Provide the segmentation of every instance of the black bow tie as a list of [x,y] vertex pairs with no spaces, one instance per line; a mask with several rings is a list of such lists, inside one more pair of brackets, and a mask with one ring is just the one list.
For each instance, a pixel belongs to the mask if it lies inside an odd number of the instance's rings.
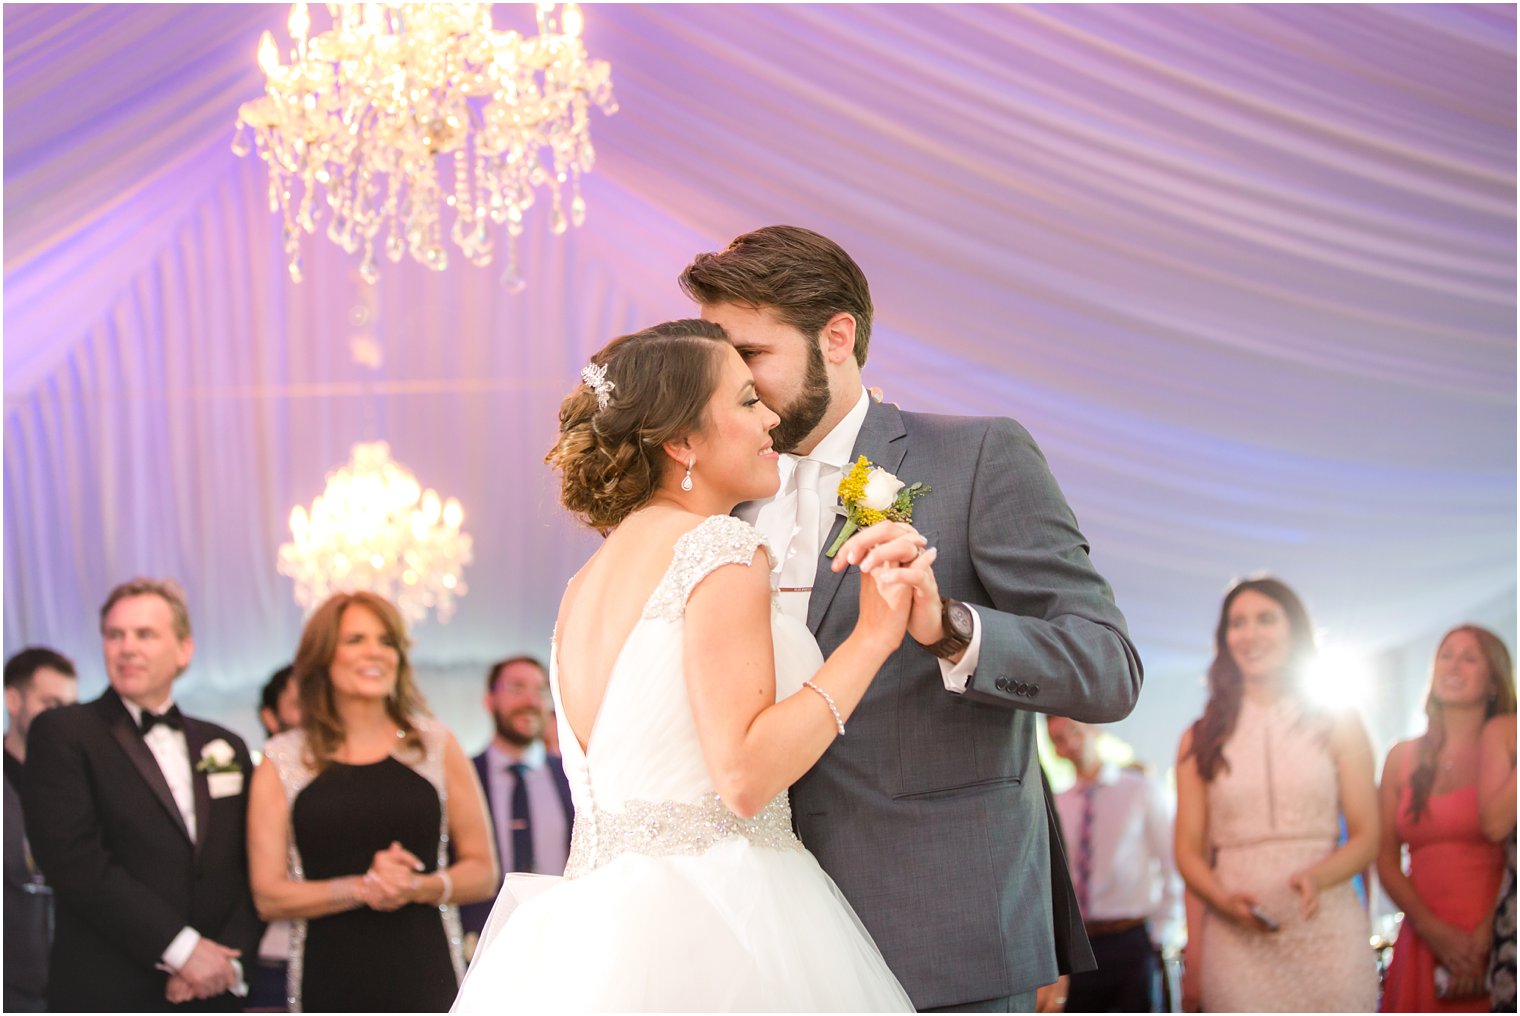
[[139,729],[141,734],[146,735],[155,725],[160,724],[176,730],[183,730],[184,724],[182,715],[177,705],[172,705],[163,714],[156,714],[146,709],[142,710],[139,722]]

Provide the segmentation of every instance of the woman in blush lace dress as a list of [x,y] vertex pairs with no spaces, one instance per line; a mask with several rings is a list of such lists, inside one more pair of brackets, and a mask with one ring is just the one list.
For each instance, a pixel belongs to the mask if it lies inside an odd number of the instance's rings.
[[[1316,709],[1305,696],[1304,672],[1315,650],[1309,618],[1296,593],[1275,578],[1238,582],[1225,597],[1216,631],[1216,654],[1208,673],[1209,698],[1203,716],[1184,734],[1178,752],[1176,860],[1180,874],[1204,905],[1201,934],[1201,1001],[1204,1011],[1371,1011],[1376,1000],[1376,961],[1369,945],[1369,920],[1349,880],[1368,866],[1376,853],[1377,815],[1370,744],[1359,720],[1351,712],[1332,714]],[[1344,816],[1348,836],[1339,846],[1339,819]]]
[[607,538],[569,583],[561,605],[551,659],[551,684],[577,816],[565,878],[508,877],[454,1005],[455,1012],[626,1011],[911,1011],[912,1005],[846,901],[793,833],[786,790],[841,734],[879,666],[901,641],[914,595],[938,596],[920,536],[888,522],[859,533],[837,554],[834,567],[861,566],[860,620],[852,636],[825,662],[805,625],[779,612],[770,584],[770,549],[754,528],[729,514],[740,501],[772,495],[780,482],[770,435],[779,418],[758,399],[750,371],[716,324],[681,320],[622,337],[597,354],[561,410],[560,439],[548,458],[561,472],[564,505]]
[[[1484,836],[1479,797],[1480,739],[1485,723],[1494,716],[1515,714],[1516,702],[1512,664],[1503,642],[1488,629],[1466,624],[1446,633],[1438,647],[1426,700],[1427,730],[1421,737],[1396,744],[1387,755],[1381,787],[1382,828],[1377,870],[1384,889],[1405,915],[1384,984],[1383,1012],[1487,1012],[1491,1006],[1486,983],[1493,929],[1492,918],[1504,868],[1504,849]],[[1407,872],[1402,860],[1408,846]]]

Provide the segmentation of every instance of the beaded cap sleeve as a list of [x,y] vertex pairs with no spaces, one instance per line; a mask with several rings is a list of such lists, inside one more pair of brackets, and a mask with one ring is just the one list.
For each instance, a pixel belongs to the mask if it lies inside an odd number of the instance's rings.
[[758,530],[743,520],[728,515],[715,515],[707,518],[677,540],[670,566],[646,605],[642,617],[676,621],[682,618],[687,600],[697,584],[715,569],[728,564],[750,565],[757,547],[764,547],[771,566],[776,564],[775,554]]

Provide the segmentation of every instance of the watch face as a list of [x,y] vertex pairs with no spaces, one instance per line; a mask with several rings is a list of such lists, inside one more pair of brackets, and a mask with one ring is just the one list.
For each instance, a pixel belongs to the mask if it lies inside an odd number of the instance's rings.
[[973,621],[970,609],[963,603],[956,601],[949,605],[947,612],[949,625],[953,630],[955,635],[969,640],[973,633]]

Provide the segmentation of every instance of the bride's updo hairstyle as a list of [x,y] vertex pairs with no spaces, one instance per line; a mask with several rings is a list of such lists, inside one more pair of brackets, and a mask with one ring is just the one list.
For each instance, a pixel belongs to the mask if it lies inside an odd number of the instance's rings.
[[667,469],[675,467],[661,446],[698,430],[718,380],[721,351],[729,343],[721,326],[701,319],[671,321],[615,339],[593,356],[578,385],[561,403],[559,440],[546,456],[546,463],[561,472],[561,500],[565,507],[603,535],[652,498]]

